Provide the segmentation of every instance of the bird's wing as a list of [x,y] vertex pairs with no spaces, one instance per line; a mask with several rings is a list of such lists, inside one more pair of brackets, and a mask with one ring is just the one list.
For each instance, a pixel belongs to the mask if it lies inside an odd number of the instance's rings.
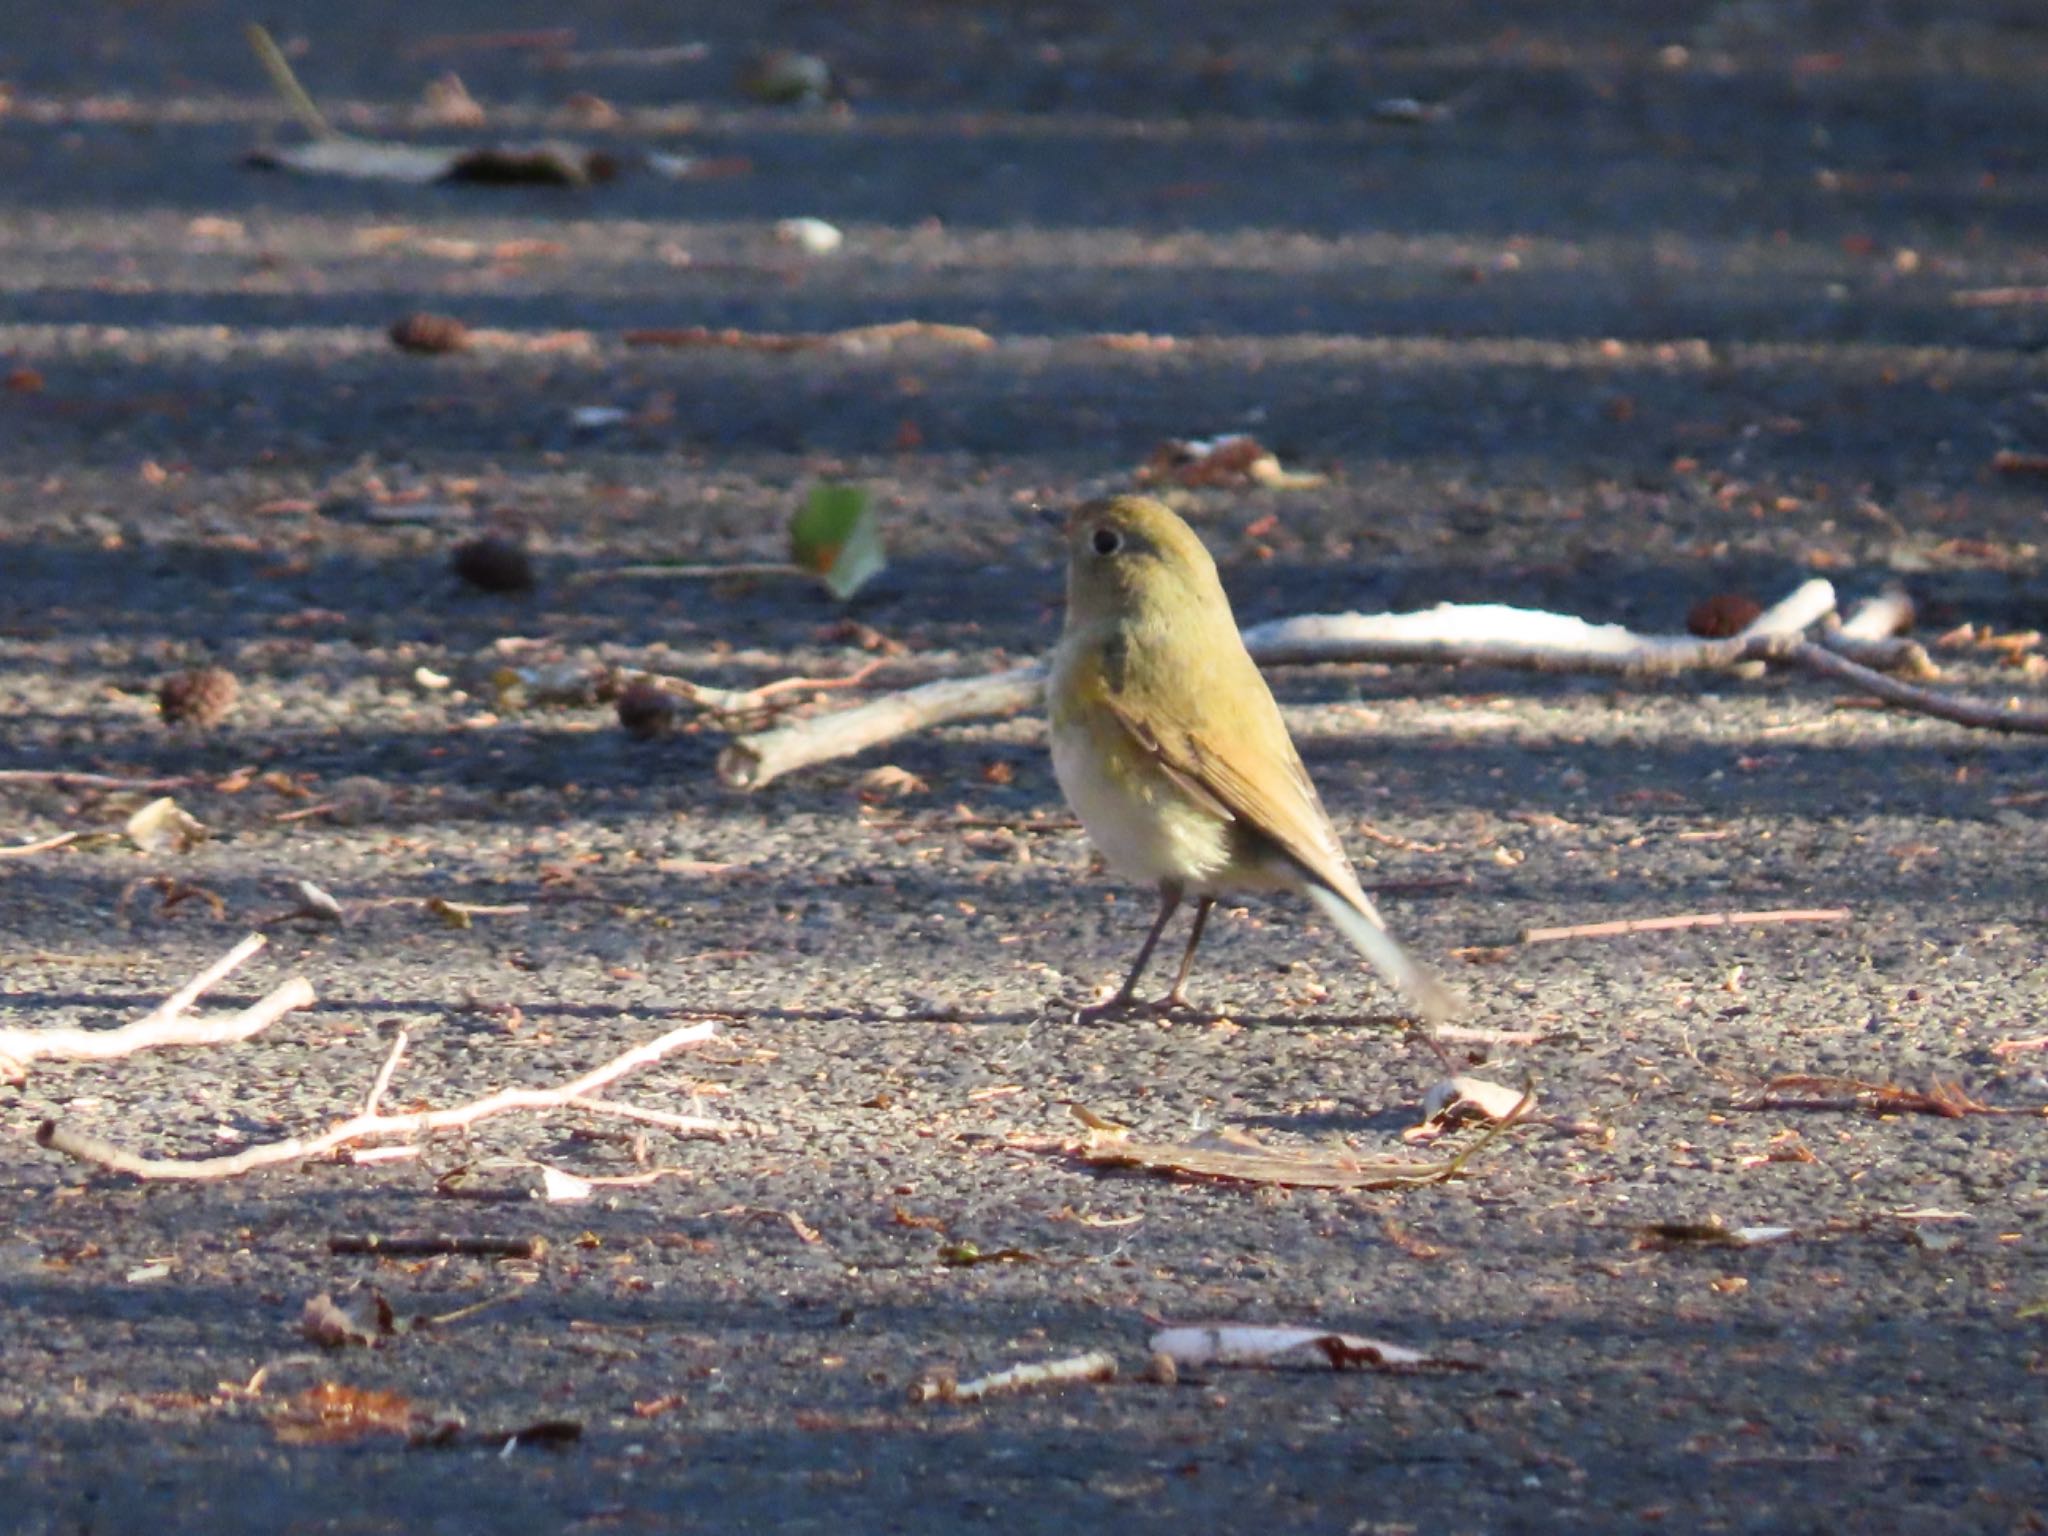
[[[1190,795],[1263,837],[1315,879],[1326,884],[1377,922],[1377,915],[1362,890],[1261,674],[1242,651],[1223,665],[1240,674],[1235,678],[1206,678],[1191,689],[1183,676],[1168,688],[1160,671],[1140,665],[1126,666],[1103,702],[1131,737]],[[1211,702],[1227,692],[1249,717],[1225,722]]]

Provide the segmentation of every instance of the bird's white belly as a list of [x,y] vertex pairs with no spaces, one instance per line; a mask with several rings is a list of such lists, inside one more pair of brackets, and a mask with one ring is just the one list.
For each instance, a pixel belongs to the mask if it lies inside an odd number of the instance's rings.
[[1110,868],[1130,878],[1150,883],[1173,880],[1201,893],[1231,862],[1227,822],[1191,798],[1162,771],[1147,763],[1140,771],[1116,771],[1104,766],[1109,757],[1083,730],[1054,733],[1051,753],[1055,774],[1068,801]]

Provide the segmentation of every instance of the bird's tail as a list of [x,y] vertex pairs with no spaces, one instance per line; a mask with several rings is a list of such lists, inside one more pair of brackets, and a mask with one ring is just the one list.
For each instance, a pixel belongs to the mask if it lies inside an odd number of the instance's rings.
[[1345,895],[1320,881],[1310,880],[1304,883],[1305,893],[1416,1011],[1423,1023],[1433,1026],[1452,1018],[1458,1010],[1457,1000],[1445,985],[1409,955],[1380,922],[1368,899],[1361,908]]

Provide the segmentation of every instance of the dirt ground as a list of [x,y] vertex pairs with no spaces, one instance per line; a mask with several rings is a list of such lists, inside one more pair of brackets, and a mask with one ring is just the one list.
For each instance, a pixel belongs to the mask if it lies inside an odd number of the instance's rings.
[[[1219,912],[1195,980],[1204,1015],[1078,1027],[1071,1011],[1120,974],[1151,906],[1101,873],[1060,802],[1035,715],[948,727],[740,795],[716,781],[717,729],[635,741],[603,700],[552,701],[535,677],[613,666],[738,687],[884,662],[871,689],[971,673],[1040,653],[1059,625],[1060,556],[1035,509],[1127,484],[1161,439],[1249,431],[1326,487],[1177,490],[1246,618],[1494,599],[1671,631],[1700,597],[1832,580],[1845,605],[1903,582],[1928,642],[1966,623],[2009,636],[2043,623],[2041,477],[2012,456],[2048,450],[2048,18],[2024,3],[1776,3],[1307,6],[801,5],[275,4],[263,13],[329,116],[358,134],[574,139],[713,162],[691,180],[640,169],[587,189],[359,184],[250,169],[251,146],[297,141],[223,5],[140,0],[0,18],[0,845],[113,828],[161,790],[53,778],[160,779],[212,836],[184,853],[99,836],[0,862],[0,1027],[114,1023],[140,1014],[316,881],[347,920],[285,923],[215,998],[241,1004],[299,973],[320,999],[246,1044],[34,1069],[0,1096],[0,1526],[10,1533],[695,1530],[2033,1531],[2048,1493],[2043,1126],[2043,1018],[2039,743],[1866,708],[1795,676],[1642,682],[1356,665],[1275,673],[1313,773],[1391,922],[1469,1001],[1467,1024],[1539,1037],[1470,1049],[1485,1076],[1538,1088],[1541,1119],[1487,1145],[1462,1181],[1388,1193],[1251,1188],[1084,1167],[1075,1105],[1164,1141],[1224,1126],[1286,1145],[1397,1153],[1435,1071],[1342,943],[1297,904]],[[200,1157],[319,1128],[355,1110],[402,1027],[394,1109],[561,1081],[677,1024],[709,1018],[719,1037],[624,1081],[616,1099],[747,1128],[715,1141],[579,1114],[501,1117],[385,1165],[292,1164],[223,1183],[142,1185],[39,1149],[45,1118],[143,1152]],[[1445,1353],[1479,1368],[1411,1374],[1211,1369],[1142,1382],[1153,1320],[1311,1323]],[[891,568],[848,606],[791,580],[653,581],[605,574],[632,561],[780,561],[791,509],[821,479],[865,486],[886,526]],[[991,342],[765,350],[629,346],[636,327],[820,333],[907,319],[980,328]],[[1961,1089],[1996,1115],[1745,1106],[1784,1073]],[[915,1382],[1095,1350],[1118,1356],[1118,1382],[955,1405],[909,1401]],[[1525,928],[1667,914],[1842,907],[1848,919],[1524,944]],[[2040,705],[2043,667],[2022,640],[1938,649],[1945,687]],[[369,1315],[375,1291],[403,1318],[488,1308],[368,1347],[321,1352],[299,1329],[311,1296]],[[813,110],[752,101],[738,78],[770,46],[828,58],[845,101]],[[541,1258],[338,1256],[348,1232],[546,1240]],[[393,1395],[448,1438],[299,1422],[319,1385]],[[241,679],[235,710],[210,731],[160,721],[158,680],[212,662]],[[537,588],[491,596],[450,574],[450,548],[488,529],[527,543]],[[414,309],[449,313],[484,333],[459,355],[401,354],[385,331]],[[488,114],[481,130],[420,127],[422,90],[452,69]],[[1769,1245],[1645,1245],[1653,1222],[1791,1226]],[[569,1204],[538,1200],[538,1162],[589,1174],[668,1173]],[[776,239],[797,216],[844,231],[829,254]],[[430,899],[518,909],[446,923]]]

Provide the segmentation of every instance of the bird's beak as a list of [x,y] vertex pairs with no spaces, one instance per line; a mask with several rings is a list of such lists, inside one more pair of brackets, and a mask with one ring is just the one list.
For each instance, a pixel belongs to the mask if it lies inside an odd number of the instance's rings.
[[1056,531],[1063,530],[1066,520],[1066,514],[1062,509],[1040,505],[1034,505],[1032,511],[1043,526]]

